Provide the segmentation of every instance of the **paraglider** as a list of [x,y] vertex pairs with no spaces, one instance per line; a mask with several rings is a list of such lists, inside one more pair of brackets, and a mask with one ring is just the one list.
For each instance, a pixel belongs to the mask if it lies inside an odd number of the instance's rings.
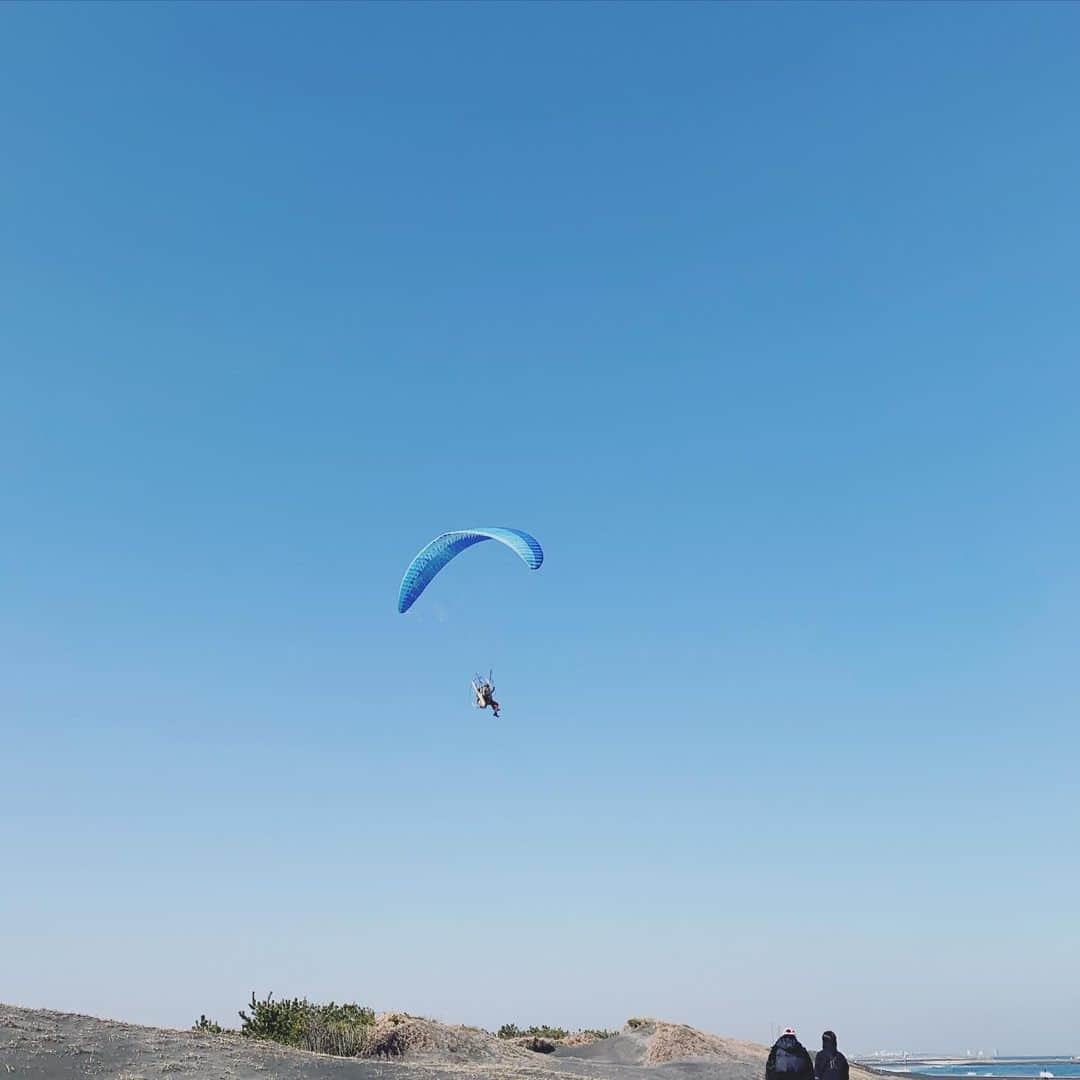
[[412,561],[406,571],[399,590],[398,611],[403,614],[409,610],[433,579],[452,559],[471,546],[489,540],[496,540],[513,550],[530,569],[537,570],[542,564],[544,556],[539,542],[529,534],[519,529],[497,527],[446,532],[437,537],[422,549]]
[[[513,550],[530,570],[538,570],[543,563],[544,553],[538,541],[524,530],[502,527],[455,531],[443,533],[426,545],[410,563],[401,582],[398,599],[398,611],[403,614],[408,611],[432,581],[447,564],[460,553],[473,545],[489,540],[495,540]],[[494,684],[490,671],[486,679],[477,673],[472,680],[473,700],[474,706],[481,709],[490,708],[497,719],[500,714],[500,704],[494,697]]]
[[499,718],[499,703],[494,697],[494,685],[491,672],[485,680],[480,674],[476,674],[473,679],[472,684],[474,695],[474,707],[481,709],[491,707],[495,718]]

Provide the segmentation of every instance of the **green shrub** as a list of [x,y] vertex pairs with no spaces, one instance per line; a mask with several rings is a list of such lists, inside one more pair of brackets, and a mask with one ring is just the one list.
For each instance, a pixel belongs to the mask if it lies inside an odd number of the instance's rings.
[[272,993],[262,1000],[258,1000],[253,991],[248,1011],[240,1010],[241,1034],[247,1037],[269,1040],[300,1048],[340,1056],[355,1056],[363,1050],[370,1039],[375,1017],[374,1010],[352,1003],[339,1005],[335,1003],[319,1004],[300,998],[273,1000]]
[[525,1035],[536,1038],[559,1040],[564,1039],[569,1033],[567,1029],[545,1025],[532,1025],[522,1033]]
[[192,1030],[199,1032],[214,1034],[222,1034],[226,1030],[218,1023],[207,1018],[205,1014],[201,1014],[199,1020],[192,1026]]
[[581,1034],[596,1040],[600,1040],[613,1037],[617,1035],[618,1031],[607,1029],[582,1029]]
[[567,1029],[545,1025],[532,1025],[525,1029],[520,1029],[515,1023],[505,1023],[498,1029],[497,1037],[501,1039],[510,1039],[526,1037],[554,1040],[560,1040],[566,1037],[569,1033]]
[[647,1019],[634,1017],[627,1020],[627,1026],[634,1029],[646,1026],[648,1023]]

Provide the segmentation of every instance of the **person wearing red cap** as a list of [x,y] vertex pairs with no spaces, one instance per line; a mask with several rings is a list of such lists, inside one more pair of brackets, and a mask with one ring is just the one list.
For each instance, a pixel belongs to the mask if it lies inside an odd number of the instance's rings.
[[771,1049],[766,1064],[766,1080],[814,1080],[814,1070],[813,1063],[808,1052],[798,1039],[794,1028],[786,1028]]

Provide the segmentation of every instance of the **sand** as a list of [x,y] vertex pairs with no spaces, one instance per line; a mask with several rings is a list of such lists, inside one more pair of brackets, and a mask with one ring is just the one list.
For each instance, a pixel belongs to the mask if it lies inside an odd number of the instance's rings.
[[[153,1028],[65,1013],[0,1005],[0,1080],[9,1075],[24,1080],[71,1080],[81,1078],[238,1080],[566,1080],[763,1080],[766,1046],[727,1039],[656,1019],[644,1021],[612,1038],[582,1043],[571,1039],[548,1054],[537,1054],[480,1030],[395,1014],[380,1015],[371,1053],[390,1057],[338,1058],[291,1049],[230,1034],[215,1035],[191,1031]],[[852,1080],[872,1080],[872,1074],[852,1067]]]

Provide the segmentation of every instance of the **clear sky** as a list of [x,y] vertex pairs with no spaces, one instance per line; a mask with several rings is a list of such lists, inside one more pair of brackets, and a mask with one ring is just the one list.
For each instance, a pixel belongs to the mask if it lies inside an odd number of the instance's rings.
[[[0,754],[0,1000],[187,1026],[202,1011],[229,1023],[252,990],[359,1001],[491,1026],[507,1021],[613,1026],[645,1013],[765,1041],[773,1024],[837,1028],[845,1045],[1080,1052],[1078,849],[1080,313],[1080,5],[478,5],[11,5],[0,6]],[[465,553],[403,618],[394,609],[405,564],[438,531],[478,524],[515,524],[540,537],[548,560],[535,575],[494,544]],[[469,708],[469,675],[493,666],[503,719]]]

